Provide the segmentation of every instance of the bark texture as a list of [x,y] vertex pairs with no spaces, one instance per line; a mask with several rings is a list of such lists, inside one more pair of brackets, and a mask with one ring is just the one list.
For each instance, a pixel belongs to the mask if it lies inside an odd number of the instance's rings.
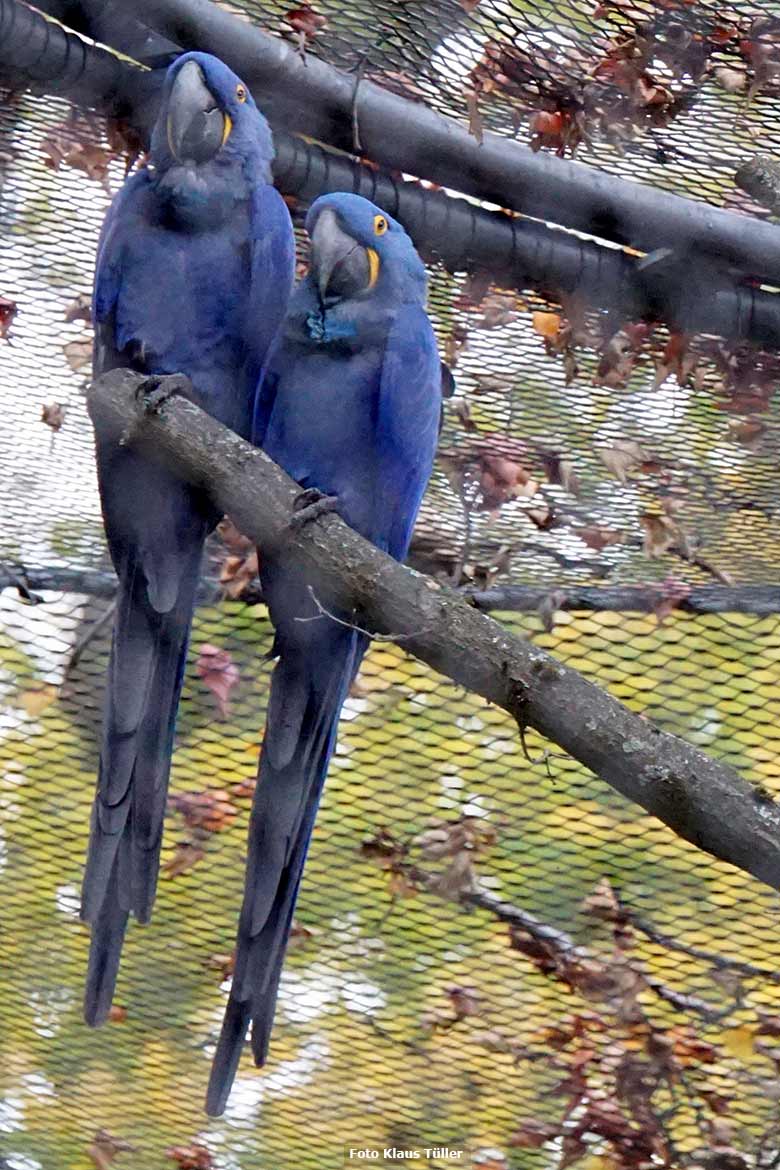
[[535,728],[628,798],[645,808],[686,840],[780,889],[780,809],[766,791],[750,785],[733,770],[637,715],[593,683],[478,610],[466,597],[392,560],[350,529],[339,517],[329,514],[298,530],[289,526],[299,487],[262,452],[252,447],[184,398],[176,395],[149,410],[142,375],[117,369],[92,384],[88,397],[91,416],[104,430],[169,467],[186,480],[207,489],[217,505],[262,549],[272,547],[277,555],[289,557],[324,609],[353,610],[355,625],[390,638],[447,677],[511,713],[520,728]]

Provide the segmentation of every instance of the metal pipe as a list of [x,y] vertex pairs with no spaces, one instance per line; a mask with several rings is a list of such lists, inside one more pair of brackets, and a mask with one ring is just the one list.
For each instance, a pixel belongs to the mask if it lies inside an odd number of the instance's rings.
[[[337,69],[309,53],[304,61],[294,47],[231,15],[207,0],[135,0],[134,15],[166,37],[188,49],[207,49],[224,59],[257,91],[271,123],[354,153],[361,153],[389,171],[400,170],[527,215],[649,252],[666,246],[683,258],[697,254],[738,268],[742,274],[780,286],[780,231],[774,226],[606,174],[586,165],[557,158],[488,132],[480,145],[458,121]],[[356,125],[361,149],[355,142]]]
[[153,121],[158,89],[157,79],[122,62],[110,51],[87,43],[82,38],[36,12],[18,0],[0,0],[0,75],[8,88],[27,88],[65,97],[79,105],[97,108],[119,117],[128,116],[147,126]]
[[658,263],[642,262],[622,251],[523,218],[481,208],[473,203],[399,179],[290,135],[277,133],[274,178],[279,189],[309,202],[324,192],[347,190],[366,196],[404,224],[424,258],[441,261],[450,272],[484,268],[504,287],[532,288],[557,300],[562,294],[575,294],[592,307],[610,311],[622,320],[658,319],[686,333],[710,333],[736,340],[748,340],[766,348],[780,349],[780,296],[740,284],[697,257],[689,258],[683,270],[662,257]]
[[180,47],[160,36],[135,17],[123,0],[34,0],[35,8],[52,17],[75,32],[103,44],[150,67],[161,65],[182,51]]
[[[658,604],[661,586],[644,585],[586,586],[568,583],[543,586],[521,585],[496,586],[485,590],[464,589],[460,591],[479,609],[485,612],[495,611],[534,613],[552,596],[556,597],[558,609],[570,612],[630,612],[653,613]],[[0,564],[0,592],[6,589],[16,590],[29,603],[44,603],[37,595],[39,590],[82,595],[111,600],[116,594],[116,575],[110,570],[76,570],[59,566],[10,567]],[[688,596],[676,602],[674,609],[693,614],[743,613],[762,617],[780,614],[780,584],[728,586],[709,584],[694,586]],[[199,604],[212,604],[220,594],[220,583],[214,578],[203,578],[197,598]],[[263,597],[257,584],[240,600],[255,605]]]
[[[702,258],[688,257],[683,269],[666,255],[639,262],[627,253],[518,216],[487,210],[467,201],[386,175],[343,154],[339,154],[277,130],[274,176],[279,189],[308,203],[321,193],[348,189],[367,196],[401,221],[426,259],[439,260],[452,272],[484,268],[504,287],[533,288],[554,298],[574,293],[592,307],[612,312],[619,320],[658,319],[686,332],[705,332],[780,350],[780,297],[738,283]],[[11,80],[21,78],[20,66],[35,78],[36,87],[129,119],[142,134],[147,134],[155,116],[163,70],[146,71],[104,49],[89,44],[15,0],[0,0],[0,70]]]

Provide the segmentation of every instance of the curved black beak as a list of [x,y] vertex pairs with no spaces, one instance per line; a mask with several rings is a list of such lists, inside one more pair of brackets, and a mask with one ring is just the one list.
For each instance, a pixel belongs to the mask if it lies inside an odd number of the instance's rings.
[[321,300],[326,305],[355,296],[370,289],[376,281],[379,269],[379,257],[373,249],[363,247],[341,228],[336,212],[331,208],[325,208],[317,218],[311,237],[311,269],[318,286]]
[[212,93],[207,87],[202,69],[195,61],[187,61],[176,74],[168,102],[167,127],[168,144],[173,155],[181,163],[203,163],[214,157],[224,143],[230,131],[230,119],[219,107]]

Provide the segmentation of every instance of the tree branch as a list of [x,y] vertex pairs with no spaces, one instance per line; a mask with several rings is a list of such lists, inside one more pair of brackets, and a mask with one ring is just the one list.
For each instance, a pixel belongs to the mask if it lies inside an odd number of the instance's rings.
[[706,963],[718,970],[731,970],[745,976],[780,983],[780,971],[730,957],[694,946],[688,943],[681,937],[674,937],[661,930],[635,911],[621,902],[620,906],[626,921],[636,931],[643,934],[648,940],[663,948],[679,952]]
[[[652,584],[603,586],[586,586],[564,583],[553,583],[548,585],[498,585],[483,589],[465,588],[460,592],[477,608],[485,612],[493,611],[535,613],[553,593],[560,602],[557,608],[569,612],[624,612],[653,613],[658,602],[658,593]],[[31,592],[48,591],[77,594],[110,600],[116,593],[116,577],[112,570],[73,569],[59,566],[4,566],[0,563],[0,591],[7,588],[18,589],[21,582]],[[780,586],[771,584],[734,586],[714,585],[692,586],[690,595],[673,602],[674,609],[693,614],[742,613],[760,616],[776,616],[780,611]],[[196,597],[200,604],[211,604],[220,594],[221,587],[217,577],[204,576]],[[263,599],[259,583],[254,582],[249,592],[237,599],[254,605]],[[426,548],[426,531],[420,530],[413,542],[409,560],[415,562],[415,546]]]
[[34,568],[0,565],[0,591],[9,588],[19,589],[20,585],[30,591],[51,591],[78,594],[100,598],[112,599],[116,593],[117,581],[113,571],[71,569],[57,566]]
[[[400,862],[400,871],[407,873],[411,886],[433,892],[468,908],[479,907],[509,926],[513,945],[541,970],[576,989],[589,983],[592,991],[599,989],[598,999],[609,1000],[626,992],[615,979],[619,966],[631,969],[646,987],[678,1011],[695,1014],[710,1022],[721,1020],[732,1012],[733,1004],[721,1009],[695,995],[672,987],[645,971],[643,963],[625,954],[611,957],[600,955],[577,943],[564,931],[542,921],[521,907],[496,896],[475,881],[472,887],[446,893],[442,888],[441,875],[432,874],[416,865]],[[530,950],[523,936],[531,940]]]
[[273,461],[182,397],[171,398],[152,411],[144,408],[142,375],[118,369],[98,380],[87,392],[91,416],[103,433],[124,441],[210,494],[217,506],[263,549],[289,561],[327,608],[353,614],[357,623],[375,633],[401,635],[406,649],[444,675],[509,712],[521,727],[534,727],[627,797],[667,824],[678,835],[780,889],[780,810],[762,790],[753,788],[731,768],[712,759],[676,737],[663,732],[577,673],[491,619],[454,591],[391,560],[332,514],[294,531],[289,524],[300,489]]
[[[658,587],[651,584],[603,586],[586,586],[562,584],[542,587],[517,585],[495,586],[487,589],[470,591],[469,596],[476,607],[484,611],[536,612],[552,593],[562,595],[559,609],[570,611],[654,612],[659,602]],[[773,616],[780,612],[780,585],[759,585],[729,586],[717,585],[692,586],[690,594],[675,601],[673,607],[683,612],[701,614],[738,612],[762,616]]]

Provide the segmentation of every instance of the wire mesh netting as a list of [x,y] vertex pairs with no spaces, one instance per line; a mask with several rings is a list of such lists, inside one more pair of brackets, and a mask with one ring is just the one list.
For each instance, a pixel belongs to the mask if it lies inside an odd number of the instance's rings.
[[[459,119],[471,118],[484,127],[561,151],[577,150],[581,161],[699,199],[730,203],[743,201],[732,180],[737,167],[771,140],[776,113],[778,6],[771,3],[690,4],[683,0],[609,0],[602,4],[573,0],[567,3],[439,0],[408,4],[328,1],[315,7],[324,27],[296,18],[299,9],[277,0],[263,6],[262,25],[285,36],[302,25],[314,32],[312,50],[342,68],[357,70],[391,89]],[[257,8],[250,2],[233,5],[257,19]],[[639,44],[639,64],[632,53]]]
[[[260,1073],[245,1059],[224,1119],[206,1121],[201,1102],[229,982],[248,815],[264,719],[272,632],[264,606],[246,598],[247,549],[215,538],[209,550],[177,734],[160,893],[151,926],[131,928],[110,1023],[98,1032],[85,1028],[79,1008],[89,936],[77,917],[110,630],[111,592],[84,395],[91,350],[88,298],[100,222],[124,172],[97,119],[56,100],[14,95],[0,115],[3,323],[0,437],[3,585],[36,571],[42,604],[31,605],[12,587],[0,595],[0,866],[4,895],[0,939],[0,1153],[11,1170],[121,1166],[313,1170],[351,1164],[349,1149],[448,1147],[482,1170],[696,1166],[724,1170],[777,1165],[780,1136],[780,947],[776,893],[685,843],[529,730],[521,741],[511,719],[385,643],[374,643],[348,699],[295,918],[269,1066]],[[465,589],[536,585],[541,604],[500,618],[658,724],[735,766],[770,800],[780,787],[780,620],[749,613],[691,614],[676,608],[697,584],[772,584],[778,555],[777,418],[774,357],[633,322],[617,330],[574,300],[556,307],[527,290],[494,289],[486,278],[430,269],[431,314],[457,386],[446,406],[439,460],[413,544],[413,562]],[[738,203],[733,173],[779,125],[774,82],[775,5],[511,4],[495,0],[406,4],[322,1],[304,48],[454,115],[569,152],[596,166],[718,204]],[[566,611],[566,589],[584,585],[636,585],[650,612]],[[301,22],[284,3],[239,6],[270,31],[300,36]],[[621,75],[609,45],[639,36],[650,43],[642,71]],[[422,1154],[412,1165],[447,1165],[446,1157]]]

